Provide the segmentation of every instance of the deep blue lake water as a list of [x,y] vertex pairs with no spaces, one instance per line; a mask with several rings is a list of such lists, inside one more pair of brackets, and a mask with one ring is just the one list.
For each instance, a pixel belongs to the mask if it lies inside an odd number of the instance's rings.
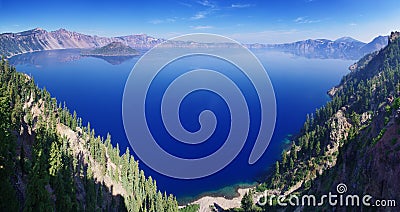
[[[317,108],[329,101],[326,91],[333,86],[339,83],[342,76],[348,73],[348,67],[354,61],[333,59],[309,59],[288,54],[263,50],[255,50],[254,52],[266,69],[274,87],[277,104],[277,116],[276,125],[273,137],[267,150],[258,162],[252,165],[247,163],[253,144],[248,142],[234,161],[223,170],[215,174],[204,178],[192,180],[178,180],[157,173],[141,162],[140,166],[147,175],[151,175],[157,182],[159,189],[175,194],[179,200],[184,201],[206,194],[213,194],[232,195],[235,186],[253,183],[265,174],[275,161],[280,158],[280,154],[291,135],[299,131],[305,119],[307,113],[312,113]],[[124,130],[122,120],[122,97],[125,83],[133,66],[140,56],[122,61],[116,60],[106,61],[100,58],[86,57],[79,57],[79,50],[58,50],[19,55],[10,59],[10,63],[16,66],[18,71],[26,73],[34,78],[39,87],[44,87],[61,102],[65,102],[71,111],[75,110],[85,123],[89,122],[98,134],[105,137],[108,131],[112,136],[113,144],[119,143],[122,153],[129,145]],[[193,97],[182,102],[181,118],[186,129],[195,131],[198,127],[197,113],[205,108],[214,107],[217,115],[222,117],[222,121],[227,117],[226,108],[222,100],[216,96],[201,92],[195,92]],[[190,150],[183,146],[172,146],[164,145],[163,147],[177,155],[181,154],[186,157],[202,157],[211,153],[221,145],[217,138],[214,142],[205,142],[205,146]],[[180,63],[174,67],[177,71],[188,70],[188,66],[207,66],[201,58],[194,57]],[[223,124],[218,129],[221,137],[225,136],[229,130]],[[157,122],[158,118],[150,115],[150,119]],[[217,64],[210,61],[209,66]],[[156,135],[163,137],[163,133]]]

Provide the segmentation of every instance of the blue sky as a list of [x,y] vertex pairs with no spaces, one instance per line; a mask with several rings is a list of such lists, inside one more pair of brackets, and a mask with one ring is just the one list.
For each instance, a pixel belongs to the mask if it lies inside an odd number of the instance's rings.
[[166,0],[156,1],[152,0],[142,1],[44,1],[0,1],[0,32],[16,32],[39,27],[49,30],[55,30],[60,28],[100,36],[115,36],[143,33],[158,37],[168,38],[187,33],[202,32],[221,34],[245,43],[279,43],[288,42],[310,38],[319,38],[336,39],[343,36],[350,36],[362,41],[368,42],[378,35],[385,35],[394,30],[400,30],[400,1],[396,0],[340,0],[336,1],[322,0],[283,0],[279,1],[255,0],[223,0],[219,1],[207,0]]

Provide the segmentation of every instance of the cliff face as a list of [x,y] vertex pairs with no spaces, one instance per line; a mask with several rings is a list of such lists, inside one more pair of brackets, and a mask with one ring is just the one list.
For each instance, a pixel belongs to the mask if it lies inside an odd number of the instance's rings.
[[[349,110],[346,115],[350,119],[354,126],[351,130],[349,138],[342,139],[342,145],[338,150],[337,165],[327,171],[313,182],[310,190],[302,190],[306,193],[323,195],[331,191],[335,191],[338,184],[343,183],[347,185],[347,193],[362,195],[368,194],[373,197],[372,202],[376,200],[396,200],[396,207],[382,207],[376,209],[388,211],[398,211],[400,198],[400,131],[400,94],[398,89],[400,85],[400,51],[399,32],[394,32],[389,38],[388,46],[378,52],[368,56],[357,63],[358,67],[351,73],[343,79],[334,97],[340,95],[344,96],[355,95],[347,103]],[[337,209],[345,212],[345,207]]]
[[[367,194],[372,196],[372,203],[376,200],[396,200],[396,207],[375,208],[377,211],[399,211],[400,191],[399,181],[400,169],[400,40],[398,33],[392,33],[387,46],[379,51],[366,56],[352,66],[355,66],[348,75],[344,76],[340,84],[330,91],[332,100],[315,112],[314,116],[308,117],[301,132],[294,139],[290,149],[283,152],[282,159],[277,165],[275,172],[264,183],[259,186],[258,190],[268,189],[288,196],[294,193],[302,195],[309,194],[321,196],[330,192],[337,194],[337,185],[341,183],[347,185],[347,194],[356,194],[362,197]],[[318,210],[345,211],[349,209],[325,204]],[[297,207],[301,210],[316,210],[312,207]],[[353,210],[366,210],[371,209],[361,206]],[[275,205],[279,209],[283,209]]]
[[23,53],[36,51],[60,49],[83,48],[88,48],[101,47],[113,42],[122,42],[134,48],[150,48],[159,43],[162,42],[162,39],[153,38],[144,34],[140,35],[134,35],[119,37],[111,37],[111,38],[87,35],[75,32],[68,31],[64,29],[49,32],[39,28],[18,33],[5,33],[0,35],[0,54],[7,56],[11,56]]

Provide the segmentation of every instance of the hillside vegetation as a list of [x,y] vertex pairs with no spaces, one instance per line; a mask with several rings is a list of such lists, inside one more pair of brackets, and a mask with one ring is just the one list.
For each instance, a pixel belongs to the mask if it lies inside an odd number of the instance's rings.
[[[393,33],[387,46],[378,52],[367,55],[354,65],[350,74],[344,76],[340,84],[331,90],[332,100],[322,107],[316,110],[314,114],[308,115],[302,131],[295,137],[291,146],[286,150],[282,152],[282,159],[276,162],[274,172],[255,189],[260,192],[266,190],[276,195],[307,194],[321,195],[336,191],[336,186],[340,183],[347,184],[349,194],[368,194],[377,199],[391,199],[400,200],[400,188],[399,184],[400,168],[400,110],[400,40],[396,37],[392,37],[397,33]],[[271,206],[265,206],[264,209],[284,209],[277,205]],[[399,209],[398,205],[393,208],[380,208],[395,211]],[[318,210],[328,210],[330,206],[325,205]],[[315,208],[299,207],[303,210],[315,210]],[[341,210],[347,210],[344,208],[335,208]]]
[[94,129],[90,128],[90,122],[85,127],[75,111],[71,114],[66,105],[62,105],[45,90],[36,87],[32,78],[24,74],[16,72],[15,68],[8,65],[8,61],[3,58],[0,62],[0,194],[0,211],[7,211],[127,211],[178,211],[178,206],[175,197],[157,190],[156,182],[150,177],[146,177],[143,171],[139,169],[138,163],[127,150],[121,155],[118,145],[114,148],[111,144],[111,135],[104,138],[97,136]]

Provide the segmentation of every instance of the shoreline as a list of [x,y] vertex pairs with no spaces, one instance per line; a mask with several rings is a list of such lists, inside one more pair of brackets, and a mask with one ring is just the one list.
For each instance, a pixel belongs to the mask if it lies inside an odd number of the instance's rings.
[[256,185],[248,186],[243,186],[238,185],[238,186],[239,187],[235,188],[235,193],[233,197],[229,197],[221,195],[215,194],[217,195],[207,194],[203,195],[205,196],[201,196],[190,202],[186,204],[179,206],[182,207],[192,204],[199,204],[200,207],[199,212],[211,212],[210,206],[212,205],[216,208],[221,208],[225,210],[229,209],[230,208],[237,208],[241,206],[241,199],[243,198],[244,194],[248,192],[249,190],[257,188],[256,187]]
[[114,55],[106,54],[82,54],[82,53],[79,55],[86,57],[133,57],[141,55],[139,54],[141,53],[133,54],[118,54]]
[[[224,188],[232,187],[235,191],[233,195],[225,195],[220,192],[223,188],[219,190],[202,194],[197,197],[193,198],[193,200],[188,201],[181,205],[179,205],[180,208],[191,204],[199,204],[200,206],[199,212],[212,212],[209,205],[213,205],[218,208],[226,210],[232,208],[240,208],[241,204],[241,200],[245,194],[250,190],[255,190],[259,182],[255,181],[251,184],[235,184]],[[292,134],[287,134],[281,141],[282,145],[286,146],[291,143],[292,138],[296,135]],[[264,192],[255,192],[253,195],[253,200],[255,204],[261,196],[262,196]],[[268,169],[268,170],[264,171],[264,174],[270,174],[272,170]],[[288,147],[283,147],[284,149]]]

